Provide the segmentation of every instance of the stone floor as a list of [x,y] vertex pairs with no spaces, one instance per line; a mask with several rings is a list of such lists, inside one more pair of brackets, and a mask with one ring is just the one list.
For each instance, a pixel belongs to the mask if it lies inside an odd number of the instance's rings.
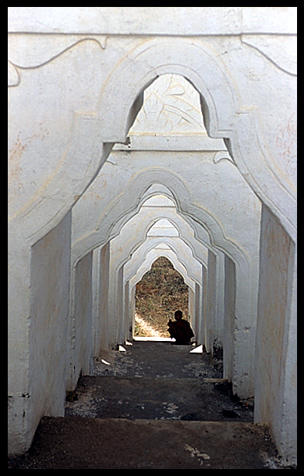
[[65,418],[44,417],[39,425],[32,447],[28,453],[21,458],[9,462],[9,469],[261,469],[266,468],[281,469],[280,462],[266,426],[253,424],[253,401],[241,401],[231,398],[229,384],[222,379],[221,361],[212,361],[207,353],[190,353],[191,346],[178,346],[163,342],[138,342],[125,346],[125,350],[104,352],[95,363],[93,375],[81,377],[75,392],[70,392],[67,397]]
[[165,341],[159,342],[147,341],[149,342],[134,342],[132,346],[125,346],[126,352],[113,352],[104,353],[95,363],[94,376],[85,376],[80,379],[74,400],[66,403],[66,416],[76,416],[104,418],[153,419],[221,421],[253,421],[253,409],[252,402],[244,402],[234,401],[229,397],[230,385],[222,379],[221,362],[213,361],[207,353],[190,353],[192,346],[177,346]]

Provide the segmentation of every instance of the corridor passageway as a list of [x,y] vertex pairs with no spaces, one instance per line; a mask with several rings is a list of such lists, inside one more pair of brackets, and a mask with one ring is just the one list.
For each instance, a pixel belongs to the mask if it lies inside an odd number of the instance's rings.
[[230,399],[231,389],[227,380],[222,378],[222,359],[212,359],[210,354],[204,353],[194,353],[189,351],[198,348],[194,345],[176,345],[172,342],[162,341],[135,341],[123,347],[127,351],[102,353],[99,359],[95,359],[95,368],[92,376],[82,377],[76,391],[78,395],[78,400],[66,404],[66,416],[88,416],[102,418],[108,418],[190,420],[231,421],[231,417],[225,418],[225,411],[235,411],[234,420],[253,422],[253,399],[241,403],[236,399]]

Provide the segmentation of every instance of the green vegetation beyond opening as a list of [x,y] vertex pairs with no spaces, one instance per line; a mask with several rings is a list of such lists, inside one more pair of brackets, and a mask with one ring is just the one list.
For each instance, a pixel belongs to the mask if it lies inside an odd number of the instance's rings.
[[142,337],[169,337],[167,330],[167,323],[170,318],[174,320],[174,312],[178,309],[182,310],[183,314],[183,318],[188,319],[188,287],[185,283],[183,277],[174,268],[170,261],[165,257],[159,257],[153,264],[150,271],[145,274],[140,282],[136,286],[135,325],[134,335]]

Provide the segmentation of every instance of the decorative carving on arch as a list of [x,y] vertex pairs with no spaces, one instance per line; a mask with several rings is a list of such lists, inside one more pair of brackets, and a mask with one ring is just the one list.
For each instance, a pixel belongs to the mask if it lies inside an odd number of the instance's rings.
[[39,68],[53,61],[71,49],[84,42],[95,42],[103,51],[106,47],[106,43],[107,37],[99,35],[95,37],[91,36],[85,37],[74,35],[68,35],[50,36],[47,41],[42,41],[41,36],[28,34],[21,38],[17,35],[9,35],[9,64],[8,87],[14,87],[19,86],[21,82],[21,75],[22,70],[35,69]]
[[[142,44],[131,52],[127,53],[124,59],[114,68],[103,92],[99,106],[99,121],[104,133],[104,141],[115,142],[125,142],[128,131],[138,112],[142,103],[139,99],[145,89],[160,75],[170,73],[182,75],[189,81],[200,94],[202,110],[206,128],[210,136],[218,138],[228,137],[228,132],[232,127],[231,119],[237,109],[228,78],[219,67],[217,62],[213,57],[211,50],[199,41],[194,39],[160,38],[162,39],[143,40]],[[213,90],[217,91],[216,97],[209,92]],[[117,125],[113,136],[113,124]],[[135,107],[137,102],[139,107]],[[114,96],[117,100],[113,101]]]
[[130,136],[135,134],[184,134],[207,134],[203,124],[199,95],[190,83],[184,77],[179,75],[167,74],[169,75],[163,75],[157,79],[145,90],[145,99],[142,107],[138,114],[130,131]]
[[297,76],[297,60],[296,56],[297,46],[297,39],[296,35],[277,36],[265,35],[250,35],[246,34],[241,36],[241,41],[257,51],[278,69],[291,76]]

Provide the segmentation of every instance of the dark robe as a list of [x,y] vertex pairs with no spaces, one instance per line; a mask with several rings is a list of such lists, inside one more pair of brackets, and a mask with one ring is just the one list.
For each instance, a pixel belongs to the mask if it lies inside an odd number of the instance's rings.
[[168,325],[169,325],[168,333],[169,331],[171,338],[175,338],[177,344],[187,344],[191,341],[190,340],[194,335],[194,334],[190,326],[189,322],[182,319],[171,322],[173,321],[169,321]]

